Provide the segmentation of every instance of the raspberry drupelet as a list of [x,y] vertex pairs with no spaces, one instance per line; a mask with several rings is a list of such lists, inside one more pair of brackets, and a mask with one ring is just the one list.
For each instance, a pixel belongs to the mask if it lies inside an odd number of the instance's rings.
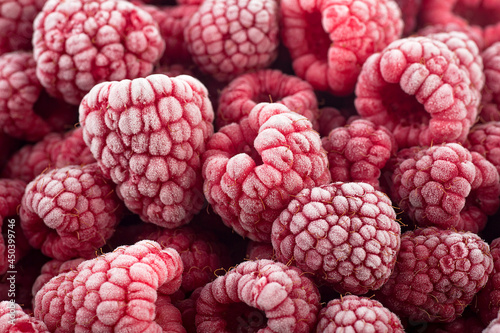
[[0,302],[0,330],[2,333],[6,333],[10,332],[15,333],[50,333],[47,327],[43,321],[35,318],[24,312],[20,305],[16,303],[9,301],[5,300]]
[[341,293],[364,294],[371,290],[377,290],[387,281],[393,269],[400,244],[401,228],[396,220],[396,214],[388,197],[383,193],[374,189],[371,185],[364,183],[337,183],[301,190],[273,223],[272,232],[272,244],[278,261],[294,265]]
[[37,64],[36,75],[49,94],[72,104],[78,105],[83,97],[95,85],[101,82],[113,80],[131,79],[148,75],[152,72],[154,64],[158,61],[164,52],[165,44],[158,29],[157,24],[147,12],[127,1],[105,0],[80,0],[74,1],[48,0],[34,21],[33,52]]
[[315,332],[320,333],[349,332],[379,332],[404,333],[403,325],[397,316],[379,302],[369,298],[352,295],[348,295],[338,299],[331,300],[320,312]]
[[24,233],[33,247],[41,250],[45,255],[58,260],[67,260],[78,257],[89,259],[95,256],[96,251],[105,244],[106,240],[110,238],[123,213],[123,205],[114,192],[114,184],[104,178],[96,163],[85,166],[70,166],[59,169],[54,169],[45,174],[40,175],[27,185],[20,210],[21,225]]
[[58,275],[45,284],[35,296],[35,318],[44,321],[50,331],[65,332],[134,332],[186,332],[182,327],[180,312],[170,303],[169,296],[180,287],[183,268],[178,252],[169,248],[162,249],[158,243],[146,239],[130,246],[122,246],[109,253],[104,254],[94,259],[85,261],[78,265],[76,269]]
[[307,81],[316,89],[330,92],[336,95],[350,95],[353,91],[362,65],[371,54],[380,51],[390,43],[399,38],[402,34],[403,24],[399,7],[393,0],[370,1],[366,0],[326,0],[322,1],[318,0],[301,1],[297,0],[282,0],[280,4],[282,32],[282,41],[289,51],[293,62],[293,68],[296,74]]
[[302,271],[295,267],[291,267],[269,260],[262,259],[254,261],[245,261],[207,285],[202,290],[196,304],[196,324],[198,333],[221,332],[228,333],[244,331],[281,332],[310,332],[314,327],[320,307],[320,296],[317,288]]
[[117,185],[117,192],[129,210],[139,215],[143,220],[168,228],[174,228],[189,222],[194,214],[200,210],[204,202],[201,172],[201,156],[204,152],[206,143],[213,132],[214,113],[204,85],[192,76],[183,75],[172,78],[160,73],[143,78],[113,82],[106,82],[95,86],[84,98],[80,106],[80,122],[83,128],[83,137],[105,176],[112,179]]
[[260,103],[254,107],[245,121],[227,125],[214,134],[207,145],[207,150],[203,157],[203,172],[205,196],[217,214],[221,216],[224,223],[240,235],[255,241],[270,242],[272,224],[294,195],[303,189],[330,183],[331,177],[327,165],[326,153],[321,146],[321,141],[317,132],[313,131],[311,122],[304,117],[289,110],[285,105],[274,103]]
[[493,261],[488,244],[481,239],[478,235],[471,232],[458,232],[430,227],[406,232],[401,236],[401,245],[394,271],[389,279],[376,294],[376,299],[396,314],[402,319],[407,318],[413,321],[440,322],[451,322],[461,315],[467,305],[471,303],[475,294],[484,287],[493,268]]
[[243,73],[267,67],[276,59],[279,41],[278,0],[205,0],[191,18],[184,32],[184,38],[188,49],[194,61],[202,71],[212,76],[219,81],[228,81]]

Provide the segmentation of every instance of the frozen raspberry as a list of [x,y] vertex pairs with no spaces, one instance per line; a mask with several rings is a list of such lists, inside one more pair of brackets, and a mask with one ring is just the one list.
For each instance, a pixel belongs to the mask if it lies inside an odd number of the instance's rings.
[[216,276],[214,273],[222,267],[227,265],[229,261],[228,251],[224,245],[218,241],[215,235],[207,231],[184,226],[173,230],[165,229],[158,229],[151,233],[147,233],[143,238],[154,240],[164,247],[174,248],[179,253],[183,262],[184,270],[182,280],[181,291],[186,292],[190,292],[212,281]]
[[401,10],[402,18],[404,23],[403,34],[406,35],[410,35],[415,29],[417,25],[417,16],[418,16],[422,0],[395,0]]
[[21,50],[29,50],[32,48],[33,22],[36,16],[41,10],[46,0],[29,0],[25,1],[13,0],[2,0],[0,3],[0,53]]
[[220,94],[216,120],[218,128],[234,122],[239,122],[248,115],[254,106],[261,102],[267,102],[283,104],[291,110],[304,116],[312,122],[314,127],[317,127],[318,109],[317,100],[312,86],[308,83],[294,76],[287,75],[278,70],[265,69],[251,73],[240,75],[230,83]]
[[96,162],[89,148],[86,144],[83,138],[83,129],[80,127],[77,129],[67,132],[62,140],[60,145],[55,149],[51,150],[51,155],[50,159],[54,168],[60,168],[72,165],[84,165],[91,164]]
[[444,142],[464,141],[472,124],[469,108],[474,104],[474,94],[470,86],[471,82],[468,73],[461,69],[461,63],[457,55],[442,42],[426,37],[410,37],[393,42],[380,53],[372,55],[364,64],[357,83],[355,104],[358,112],[361,116],[377,124],[386,126],[394,135],[399,148],[415,146],[424,146]]
[[199,5],[194,4],[192,5],[187,4],[185,5],[159,7],[155,6],[142,6],[141,8],[148,12],[158,24],[160,33],[166,44],[165,51],[160,61],[162,65],[178,63],[187,64],[191,64],[192,60],[184,39],[184,32],[192,16],[198,9]]
[[304,189],[329,183],[331,179],[325,152],[322,148],[319,135],[312,130],[311,122],[299,114],[292,112],[284,105],[275,103],[260,103],[252,109],[247,119],[238,124],[234,123],[225,126],[212,136],[207,145],[207,150],[203,157],[204,192],[207,199],[217,214],[221,216],[225,224],[233,229],[238,234],[251,240],[269,242],[273,222],[287,205],[293,195]]
[[319,128],[319,133],[321,137],[327,136],[332,130],[346,125],[346,119],[339,110],[333,107],[324,107],[319,110],[319,116],[318,120]]
[[352,122],[344,127],[333,129],[327,137],[322,138],[323,147],[328,153],[329,168],[332,176],[332,181],[338,181],[347,182],[351,181],[368,183],[378,189],[379,185],[378,179],[381,174],[381,170],[385,165],[391,155],[396,153],[397,149],[396,143],[392,134],[383,126],[374,125],[370,120],[360,119]]
[[350,1],[334,0],[315,1],[284,0],[280,2],[282,30],[282,42],[289,50],[293,63],[293,68],[296,74],[310,83],[315,89],[329,91],[337,95],[350,95],[353,91],[362,65],[370,55],[381,50],[389,44],[401,36],[403,27],[400,10],[395,2],[391,0],[372,1],[368,0],[354,0]]
[[[0,130],[13,137],[30,141],[37,141],[43,138],[47,134],[55,130],[61,130],[65,124],[69,123],[76,118],[76,110],[67,110],[48,105],[42,102],[43,89],[36,75],[36,65],[32,52],[22,51],[7,53],[0,56]],[[70,114],[63,114],[67,111]]]
[[341,298],[332,300],[320,311],[318,323],[316,327],[316,332],[384,332],[405,333],[400,319],[396,315],[386,308],[380,302],[364,297],[360,297],[353,295],[349,295]]
[[394,266],[400,243],[401,230],[389,198],[383,193],[374,189],[371,185],[363,183],[345,183],[338,182],[305,190],[298,193],[273,224],[271,237],[277,260],[283,263],[291,263],[304,271],[314,275],[318,281],[327,283],[340,293],[364,294],[371,290],[378,290],[388,279]]
[[31,316],[24,312],[20,305],[11,301],[4,300],[0,302],[0,331],[3,333],[11,332],[12,333],[20,333],[24,332],[28,333],[47,333],[51,332],[47,328],[47,326],[42,321]]
[[482,109],[479,117],[485,122],[494,121],[500,121],[500,68],[498,64],[500,60],[500,42],[499,42],[493,44],[481,53],[484,65],[485,85],[482,94]]
[[426,36],[433,34],[440,33],[447,32],[445,33],[454,32],[460,32],[466,34],[469,38],[475,42],[479,50],[483,50],[484,46],[484,42],[482,34],[478,33],[478,31],[474,29],[470,26],[465,26],[454,23],[450,23],[446,24],[429,25],[417,31],[415,35]]
[[198,10],[192,17],[184,32],[184,37],[187,47],[194,61],[202,71],[209,74],[219,81],[228,81],[243,73],[250,71],[268,67],[276,57],[279,42],[278,1],[274,0],[204,0]]
[[85,166],[70,166],[59,169],[55,169],[34,179],[26,188],[20,210],[21,225],[26,236],[33,247],[41,250],[47,256],[60,260],[65,260],[80,257],[88,259],[94,257],[96,252],[111,236],[122,215],[122,205],[114,192],[114,185],[104,178],[96,163]]
[[36,75],[50,95],[63,99],[69,103],[78,105],[85,94],[97,83],[113,80],[131,79],[148,75],[152,72],[154,63],[158,61],[163,53],[165,45],[156,23],[148,13],[127,1],[103,0],[80,0],[74,1],[48,0],[34,21],[33,49],[36,62]]
[[246,253],[245,257],[251,260],[266,259],[271,260],[275,260],[275,256],[273,247],[270,243],[250,241],[252,240],[250,240],[247,245]]
[[494,122],[489,122],[482,124],[475,125],[471,130],[464,145],[471,151],[479,153],[483,156],[496,167],[500,174],[500,121],[496,121]]
[[468,26],[478,34],[483,36],[484,41],[484,46],[487,47],[495,42],[500,40],[498,33],[500,32],[500,3],[497,1],[481,1],[459,0],[422,0],[420,11],[420,15],[421,23],[426,25],[445,24],[455,24],[461,26]]
[[314,327],[320,307],[320,296],[317,288],[299,269],[269,260],[256,260],[243,262],[223,276],[219,277],[204,287],[197,301],[196,327],[199,333],[218,332],[255,332],[259,330],[263,332],[310,332]]
[[205,150],[205,143],[212,134],[214,114],[205,86],[195,78],[183,75],[173,78],[160,74],[155,74],[144,78],[103,83],[95,86],[82,101],[80,108],[80,122],[84,131],[84,139],[98,163],[105,176],[111,178],[117,185],[117,192],[129,210],[141,216],[143,220],[168,228],[174,228],[189,222],[194,214],[201,209],[204,199],[202,189],[201,164],[201,155]]
[[[146,239],[131,246],[123,246],[94,259],[83,262],[74,270],[58,275],[45,284],[35,297],[35,317],[44,321],[51,332],[57,328],[57,332],[73,332],[80,331],[107,332],[111,331],[120,332],[160,332],[165,331],[182,332],[180,314],[170,303],[164,294],[170,294],[176,291],[180,285],[183,267],[179,254],[175,250],[168,248],[162,249],[158,243]],[[170,323],[169,315],[178,320]],[[168,330],[165,324],[169,324],[172,330]]]
[[406,232],[401,236],[401,245],[394,271],[388,281],[376,294],[376,298],[385,306],[402,318],[408,318],[414,321],[441,322],[451,322],[461,315],[464,309],[472,300],[475,294],[485,285],[489,275],[493,269],[493,261],[488,245],[475,234],[470,232],[458,232],[430,227]]

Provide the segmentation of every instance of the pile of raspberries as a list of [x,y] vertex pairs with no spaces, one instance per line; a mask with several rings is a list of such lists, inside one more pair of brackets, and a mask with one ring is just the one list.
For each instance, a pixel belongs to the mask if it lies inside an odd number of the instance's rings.
[[425,0],[0,0],[0,297],[0,332],[155,332],[202,333],[445,332],[500,333],[500,47],[500,1]]

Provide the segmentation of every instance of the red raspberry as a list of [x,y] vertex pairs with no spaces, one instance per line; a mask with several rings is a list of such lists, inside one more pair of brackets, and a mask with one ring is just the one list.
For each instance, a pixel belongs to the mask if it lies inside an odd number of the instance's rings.
[[30,0],[26,1],[12,0],[2,0],[0,3],[0,53],[21,50],[28,50],[32,48],[33,22],[36,16],[41,10],[46,0]]
[[310,332],[316,323],[317,315],[320,309],[320,296],[317,288],[299,269],[269,260],[245,261],[207,285],[202,290],[197,302],[196,326],[199,333],[216,332],[237,332],[250,331],[255,332],[259,330],[263,332]]
[[317,119],[319,114],[316,96],[312,87],[310,84],[294,76],[287,75],[278,70],[267,69],[241,75],[228,84],[220,94],[216,120],[218,128],[234,122],[240,122],[243,118],[247,117],[251,110],[260,102],[272,102],[282,104],[291,110],[304,116],[312,122],[313,126],[317,128]]
[[432,324],[424,323],[428,328],[424,331],[427,333],[455,333],[459,332],[468,333],[482,333],[486,326],[481,321],[478,316],[473,313],[468,306],[462,315],[451,322],[447,323],[430,323]]
[[63,126],[69,123],[76,118],[76,110],[69,110],[62,107],[54,107],[53,103],[49,108],[47,102],[36,74],[36,65],[32,52],[22,51],[7,53],[0,56],[0,127],[2,131],[11,136],[17,138],[30,141],[37,141],[43,138],[47,134],[54,130],[61,130]]
[[283,0],[280,2],[282,30],[282,42],[289,50],[293,63],[293,68],[296,74],[310,83],[315,89],[329,91],[337,95],[350,95],[353,91],[362,65],[371,54],[381,51],[387,45],[400,37],[403,27],[400,10],[395,2],[391,0],[372,1],[368,0],[353,0],[349,1],[335,0],[315,0],[311,1]]
[[319,133],[321,137],[328,136],[330,132],[334,129],[345,126],[346,124],[346,119],[339,110],[333,107],[324,107],[319,110],[319,116],[318,120],[319,128]]
[[60,168],[72,165],[84,165],[91,164],[96,162],[89,148],[86,144],[83,138],[83,128],[79,127],[80,128],[67,132],[57,148],[51,150],[51,155],[50,159],[54,168]]
[[303,189],[330,183],[331,178],[327,165],[327,159],[318,134],[314,132],[310,121],[281,104],[260,103],[252,109],[246,121],[227,125],[213,135],[207,145],[207,150],[203,157],[203,171],[205,196],[217,214],[221,216],[225,224],[233,229],[237,233],[252,240],[269,242],[273,222],[287,205],[291,197]]
[[466,34],[469,38],[475,42],[480,51],[484,49],[484,42],[482,34],[478,33],[478,31],[474,29],[470,26],[465,26],[454,23],[449,23],[447,24],[443,24],[429,25],[417,31],[415,35],[426,36],[433,34],[441,33],[445,32],[447,33],[454,32],[452,33],[459,32]]
[[152,72],[154,63],[158,61],[163,53],[165,45],[156,23],[148,13],[127,1],[103,0],[80,0],[74,1],[48,0],[35,20],[33,40],[34,56],[37,63],[36,74],[42,84],[52,96],[63,99],[69,103],[78,105],[85,94],[97,83],[113,80],[131,79],[148,75]]
[[202,71],[211,75],[219,81],[228,81],[243,73],[250,71],[268,67],[276,57],[279,42],[278,7],[278,1],[274,0],[205,0],[193,16],[184,32],[184,38],[192,58]]
[[374,125],[370,120],[360,119],[352,122],[344,127],[333,129],[328,136],[322,138],[323,147],[328,153],[329,168],[332,176],[332,181],[338,181],[347,182],[351,181],[368,183],[378,189],[381,170],[389,159],[391,155],[397,151],[396,143],[393,135],[383,126]]
[[164,247],[168,247],[176,250],[180,255],[183,263],[184,269],[181,288],[180,290],[187,293],[205,285],[214,279],[216,275],[214,273],[222,267],[227,265],[229,261],[228,252],[227,248],[221,243],[217,239],[215,235],[204,230],[199,230],[189,227],[184,226],[173,230],[165,229],[159,229],[144,236],[144,239],[150,239],[155,241]]
[[44,322],[29,315],[24,312],[20,305],[11,301],[4,300],[0,302],[0,332],[5,333],[9,332],[16,333],[26,332],[27,333],[48,333],[50,332]]
[[420,17],[422,24],[448,24],[452,23],[461,26],[470,26],[471,30],[475,30],[477,35],[482,35],[486,47],[499,40],[498,34],[500,31],[500,24],[498,21],[500,17],[500,3],[497,1],[481,1],[459,0],[423,0],[420,10]]
[[256,242],[251,240],[247,243],[246,254],[245,258],[251,260],[266,259],[271,260],[275,260],[276,258],[272,245],[268,243],[262,242]]
[[493,44],[481,53],[484,63],[485,85],[482,94],[482,109],[480,115],[481,119],[486,122],[493,121],[500,121],[500,69],[498,65],[500,58],[500,42],[498,42]]
[[122,205],[114,192],[114,187],[105,180],[96,163],[84,167],[72,166],[53,170],[45,174],[40,175],[26,187],[20,210],[21,225],[26,236],[33,247],[41,250],[47,256],[60,260],[66,260],[77,257],[90,258],[94,257],[96,252],[111,236],[122,215]]
[[402,14],[402,18],[404,23],[403,34],[406,35],[410,35],[415,29],[417,25],[417,17],[419,13],[422,0],[395,0],[401,10]]
[[182,332],[180,314],[170,303],[164,294],[170,294],[176,291],[180,285],[183,267],[180,257],[176,251],[168,248],[162,249],[158,243],[146,239],[131,246],[123,246],[92,260],[88,260],[78,265],[77,269],[58,275],[45,284],[35,297],[35,317],[44,321],[52,333],[57,327],[57,332],[106,332],[110,331],[121,332],[146,332],[174,331]]
[[479,153],[483,156],[496,167],[498,172],[500,173],[500,121],[496,121],[494,122],[489,122],[482,124],[475,125],[471,130],[464,145],[471,151]]
[[320,311],[318,323],[316,327],[316,332],[385,332],[404,333],[404,329],[400,320],[397,316],[379,302],[365,297],[360,297],[353,295],[349,295],[341,298],[332,300]]
[[105,176],[111,178],[117,185],[117,192],[129,210],[139,215],[145,221],[169,228],[174,228],[189,222],[194,214],[201,209],[203,202],[200,155],[205,151],[205,143],[213,132],[212,122],[214,117],[212,106],[207,96],[207,90],[196,78],[183,75],[173,78],[157,74],[144,78],[103,83],[95,86],[82,101],[80,108],[80,122],[84,131],[84,139],[98,163]]
[[430,145],[434,143],[464,141],[472,123],[468,112],[470,107],[474,102],[474,94],[470,87],[469,74],[460,68],[461,64],[456,54],[443,43],[426,37],[410,37],[393,42],[380,53],[374,54],[365,62],[357,83],[355,104],[358,112],[362,117],[371,120],[376,124],[386,126],[394,135],[399,148]]
[[493,269],[493,260],[489,250],[489,246],[475,234],[470,232],[458,232],[431,227],[405,232],[401,238],[401,245],[394,271],[386,284],[377,292],[376,297],[385,306],[402,318],[406,317],[414,321],[441,322],[451,322],[461,315],[464,309],[472,300],[475,294],[485,285],[489,275]]
[[500,310],[500,238],[495,238],[490,245],[490,250],[493,260],[494,268],[485,286],[477,295],[477,300],[473,304],[473,308],[478,314],[484,324],[487,325],[492,321],[497,318]]
[[400,244],[401,228],[396,220],[396,214],[389,199],[385,194],[374,189],[371,185],[363,183],[344,183],[339,182],[300,191],[273,224],[271,237],[277,260],[283,263],[292,263],[302,270],[314,275],[320,282],[325,282],[341,293],[364,294],[371,290],[377,290],[387,281],[393,269]]

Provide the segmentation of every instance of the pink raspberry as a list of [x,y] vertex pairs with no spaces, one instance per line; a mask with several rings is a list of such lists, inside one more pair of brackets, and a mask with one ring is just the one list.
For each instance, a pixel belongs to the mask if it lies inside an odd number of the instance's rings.
[[30,0],[26,1],[12,0],[2,0],[0,3],[0,53],[21,50],[28,50],[32,48],[33,22],[36,16],[41,10],[46,0]]
[[310,83],[314,89],[328,91],[336,95],[350,95],[353,91],[362,65],[370,55],[381,50],[389,44],[401,36],[403,27],[400,10],[395,2],[391,0],[372,1],[368,0],[321,0],[306,1],[292,0],[281,0],[282,42],[289,50],[293,63],[293,68],[296,74]]
[[80,0],[74,1],[48,0],[35,19],[33,41],[34,57],[37,63],[36,74],[42,84],[52,96],[63,99],[69,103],[78,105],[85,94],[97,83],[113,80],[131,79],[148,75],[152,72],[154,63],[158,61],[164,52],[165,45],[156,23],[148,13],[128,1],[102,0]]
[[247,120],[227,125],[214,134],[207,145],[207,150],[203,157],[204,192],[208,201],[227,226],[231,227],[237,233],[252,240],[269,242],[273,222],[287,205],[291,197],[303,189],[330,183],[331,178],[327,165],[326,153],[322,150],[320,136],[313,131],[311,122],[299,114],[292,112],[284,105],[275,103],[260,103],[251,110]]
[[422,0],[395,0],[401,10],[402,18],[404,23],[403,34],[405,35],[409,35],[414,31],[417,26],[417,19],[419,12]]
[[277,260],[283,263],[292,263],[302,270],[311,274],[318,280],[327,284],[340,293],[364,294],[371,290],[377,290],[387,281],[393,269],[400,244],[401,228],[396,220],[396,214],[388,197],[383,193],[374,189],[371,185],[364,183],[337,183],[301,190],[280,215],[273,224],[271,237]]
[[493,260],[493,270],[484,288],[477,293],[477,300],[473,304],[474,309],[478,314],[484,324],[487,325],[492,321],[497,318],[500,310],[500,238],[495,238],[490,245],[490,250]]
[[0,332],[5,333],[9,332],[14,333],[19,333],[24,332],[29,333],[48,333],[50,332],[44,322],[31,316],[24,312],[20,305],[11,301],[4,300],[0,302]]
[[482,36],[486,47],[500,40],[498,34],[500,31],[500,23],[498,22],[500,17],[500,3],[496,1],[481,1],[459,0],[423,0],[420,10],[420,17],[422,24],[428,24],[432,25],[439,24],[455,24],[461,26],[468,26],[478,34]]
[[377,299],[385,306],[402,318],[408,318],[414,321],[441,322],[450,322],[456,319],[473,299],[474,295],[485,285],[489,275],[493,269],[493,261],[488,244],[481,240],[479,236],[470,232],[458,232],[430,227],[406,232],[401,236],[401,245],[394,271],[388,281],[376,294]]
[[482,34],[478,33],[478,31],[474,29],[470,26],[465,26],[454,23],[450,23],[446,24],[442,24],[430,25],[424,27],[416,32],[416,35],[425,36],[432,34],[440,33],[447,32],[445,33],[456,32],[460,32],[466,34],[469,38],[475,42],[481,52],[484,48],[484,42]]
[[83,138],[83,127],[79,127],[64,134],[64,138],[62,139],[60,144],[56,149],[52,149],[50,159],[54,168],[60,168],[72,165],[84,165],[91,164],[96,162],[89,148],[86,144]]
[[428,145],[444,142],[464,141],[472,124],[470,108],[474,102],[474,95],[470,86],[471,82],[468,73],[462,69],[458,56],[442,42],[426,37],[410,37],[393,42],[380,53],[372,55],[364,64],[357,83],[355,105],[359,114],[378,125],[385,125],[394,135],[399,148]]
[[341,298],[332,300],[320,311],[318,323],[316,327],[316,332],[384,332],[405,333],[404,329],[400,320],[397,316],[379,302],[375,300],[364,297],[360,297],[353,295],[349,295]]
[[269,260],[245,261],[244,262],[205,286],[202,290],[197,302],[196,326],[199,333],[218,332],[255,332],[259,330],[263,332],[310,332],[314,327],[320,307],[320,296],[317,288],[299,269]]
[[482,94],[482,109],[480,115],[481,119],[486,122],[493,121],[500,121],[500,69],[497,64],[500,60],[500,42],[496,42],[483,51],[481,55],[483,59],[485,79],[485,85]]
[[44,101],[42,87],[36,75],[36,65],[32,52],[22,51],[7,53],[0,56],[0,129],[7,134],[13,137],[30,141],[37,141],[43,138],[47,134],[55,130],[60,130],[74,119],[76,119],[76,110],[69,110],[62,108],[58,108],[53,105],[48,106]]
[[184,38],[188,49],[194,61],[202,71],[209,74],[219,81],[228,81],[243,73],[250,71],[268,67],[276,57],[279,42],[278,1],[274,0],[204,0],[198,10],[192,17],[184,32]]
[[332,130],[327,137],[322,138],[323,147],[328,153],[329,168],[332,176],[332,181],[338,181],[347,182],[351,181],[368,183],[378,189],[381,170],[389,159],[391,155],[397,151],[396,143],[393,135],[383,126],[377,126],[370,121],[364,119],[360,119],[352,122],[344,127],[337,128]]
[[334,129],[345,126],[346,124],[346,119],[342,113],[337,109],[333,107],[324,107],[319,109],[319,116],[318,120],[319,128],[319,133],[321,137],[328,136],[330,132]]
[[95,86],[82,101],[80,108],[80,122],[84,131],[84,139],[98,163],[105,177],[111,178],[117,185],[117,192],[129,210],[139,215],[145,221],[169,228],[174,228],[189,222],[194,214],[201,209],[204,199],[202,190],[201,157],[205,150],[205,143],[212,134],[214,114],[205,86],[195,78],[184,75],[173,78],[160,74],[155,74],[144,78],[103,83]]
[[239,122],[248,115],[255,105],[261,102],[267,102],[283,104],[291,110],[308,118],[317,128],[317,119],[319,114],[316,96],[312,87],[310,84],[294,76],[287,75],[278,70],[269,69],[265,69],[250,73],[244,74],[239,76],[228,84],[220,94],[216,120],[218,128],[234,122]]
[[96,163],[85,166],[70,166],[59,169],[55,169],[45,174],[40,175],[27,185],[20,209],[21,226],[32,247],[39,249],[47,256],[60,260],[66,260],[77,257],[90,258],[94,257],[96,252],[111,236],[122,215],[122,204],[114,192],[114,186],[104,178]]
[[246,254],[245,258],[247,258],[250,260],[266,259],[270,260],[274,260],[276,259],[273,247],[270,243],[262,242],[256,242],[251,240],[247,243]]
[[496,167],[498,172],[500,173],[500,121],[494,121],[475,125],[471,130],[464,145],[468,149],[473,152],[477,152],[483,156]]
[[158,229],[154,232],[148,233],[143,237],[157,242],[164,247],[168,247],[176,250],[180,255],[183,263],[184,269],[182,280],[181,291],[186,292],[190,292],[212,281],[216,276],[214,273],[222,267],[227,265],[229,260],[227,248],[217,240],[216,236],[210,232],[200,229],[199,230],[186,226],[172,230],[166,229]]
[[123,246],[94,259],[82,262],[76,269],[58,275],[45,284],[35,296],[35,318],[43,320],[52,333],[57,327],[57,332],[75,332],[79,331],[94,332],[133,332],[159,332],[163,331],[182,332],[180,313],[170,303],[166,295],[175,292],[180,286],[183,267],[179,254],[175,250],[168,248],[162,249],[158,243],[146,239],[131,246]]

